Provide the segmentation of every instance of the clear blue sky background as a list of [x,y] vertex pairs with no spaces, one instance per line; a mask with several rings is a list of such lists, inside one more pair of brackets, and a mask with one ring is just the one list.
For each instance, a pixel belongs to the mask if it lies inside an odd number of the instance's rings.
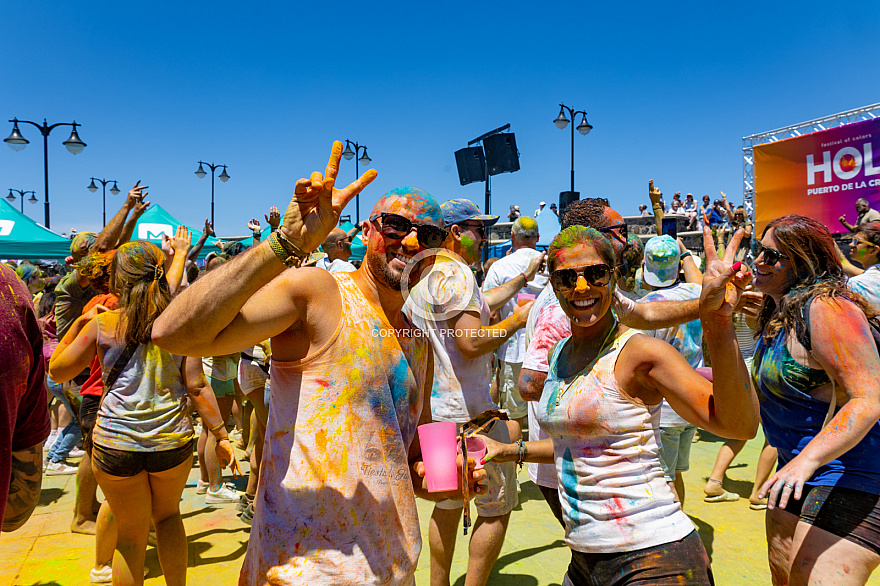
[[[493,177],[493,212],[505,214],[511,203],[530,214],[540,200],[553,201],[569,186],[570,132],[553,126],[560,102],[587,111],[594,130],[586,137],[576,134],[576,187],[583,196],[607,196],[623,214],[635,214],[652,177],[668,197],[675,191],[715,195],[723,189],[735,203],[742,200],[741,137],[880,101],[876,57],[880,52],[880,5],[872,1],[847,5],[812,2],[673,3],[405,3],[198,3],[56,2],[4,2],[6,46],[0,69],[5,86],[0,102],[4,138],[12,128],[6,118],[79,122],[86,149],[74,158],[62,146],[70,131],[60,127],[49,137],[50,197],[54,231],[97,229],[101,223],[101,192],[86,191],[90,176],[118,179],[123,194],[138,178],[150,186],[150,198],[183,221],[199,227],[210,210],[210,178],[195,177],[198,159],[228,164],[229,182],[216,184],[216,229],[221,236],[246,233],[247,220],[289,200],[295,180],[325,166],[332,140],[348,138],[367,145],[379,176],[361,197],[362,219],[381,194],[399,185],[417,185],[441,200],[465,196],[483,205],[483,184],[459,185],[453,153],[478,135],[510,122],[521,154],[521,171]],[[43,222],[42,138],[33,127],[21,127],[31,144],[19,153],[0,147],[0,188],[36,189],[40,205],[25,204],[26,213]],[[340,181],[354,179],[355,161],[343,161]],[[117,210],[124,195],[108,196],[108,216]]]

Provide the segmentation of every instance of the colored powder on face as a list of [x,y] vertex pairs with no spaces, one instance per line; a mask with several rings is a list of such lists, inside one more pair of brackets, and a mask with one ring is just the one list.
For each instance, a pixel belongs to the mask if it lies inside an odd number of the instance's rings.
[[461,240],[462,251],[465,257],[469,261],[475,259],[477,255],[476,252],[475,240],[467,233],[462,233]]

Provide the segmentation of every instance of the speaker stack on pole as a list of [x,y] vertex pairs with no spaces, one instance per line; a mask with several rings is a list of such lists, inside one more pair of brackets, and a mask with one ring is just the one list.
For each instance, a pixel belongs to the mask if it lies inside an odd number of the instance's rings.
[[459,175],[460,183],[463,186],[475,182],[481,182],[486,180],[485,169],[485,161],[484,152],[482,146],[464,148],[455,152],[455,157]]
[[579,200],[579,192],[575,191],[564,191],[560,192],[559,199],[559,214],[561,218],[565,212],[568,206],[575,202]]
[[[486,182],[484,214],[491,214],[490,177],[502,173],[518,171],[520,168],[514,133],[504,133],[511,125],[507,124],[468,142],[468,147],[454,152],[461,185],[482,181]],[[483,246],[483,262],[488,258],[488,246]]]
[[501,173],[518,171],[520,169],[514,133],[499,133],[487,137],[482,141],[485,149],[485,154],[489,175],[496,175]]

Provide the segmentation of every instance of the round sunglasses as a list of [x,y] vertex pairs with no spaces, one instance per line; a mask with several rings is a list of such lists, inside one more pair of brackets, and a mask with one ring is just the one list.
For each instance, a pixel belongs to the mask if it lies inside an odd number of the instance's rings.
[[610,282],[612,274],[612,270],[610,266],[606,264],[595,264],[577,268],[559,269],[552,272],[550,276],[550,282],[553,289],[559,292],[567,292],[575,288],[577,284],[578,277],[582,275],[586,281],[595,287],[606,287]]
[[781,258],[790,258],[775,249],[763,246],[760,242],[757,241],[755,251],[755,260],[763,253],[764,264],[771,266],[776,265]]
[[415,224],[409,219],[403,216],[396,214],[384,212],[370,218],[370,222],[381,218],[381,231],[384,236],[392,239],[401,240],[407,237],[415,226],[417,239],[420,245],[426,248],[436,248],[440,247],[447,236],[447,231],[439,227],[425,224]]

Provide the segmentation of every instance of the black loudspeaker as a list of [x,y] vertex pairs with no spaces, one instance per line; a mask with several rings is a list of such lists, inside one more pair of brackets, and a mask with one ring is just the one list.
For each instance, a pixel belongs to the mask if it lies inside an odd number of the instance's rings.
[[483,148],[480,146],[461,149],[455,152],[455,157],[461,185],[465,185],[475,182],[481,182],[486,180],[485,171],[485,160]]
[[483,142],[489,175],[495,175],[506,172],[514,172],[520,169],[514,133],[500,133],[484,138]]
[[573,191],[566,191],[560,192],[559,199],[559,214],[561,218],[564,213],[569,205],[579,200],[579,192]]

